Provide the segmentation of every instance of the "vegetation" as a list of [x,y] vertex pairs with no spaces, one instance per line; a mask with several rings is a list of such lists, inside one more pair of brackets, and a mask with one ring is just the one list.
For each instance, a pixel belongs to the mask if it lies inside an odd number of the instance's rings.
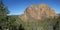
[[10,30],[8,29],[13,30],[17,30],[18,28],[19,25],[20,27],[20,18],[19,20],[18,16],[10,15],[12,16],[6,14],[9,14],[8,8],[3,4],[2,0],[0,0],[0,29],[3,30],[8,30],[6,29]]
[[22,22],[23,27],[24,25],[25,30],[60,30],[60,17],[56,18],[51,19],[53,18],[49,18],[42,20],[36,20],[29,22],[31,21],[25,21],[27,22],[23,21]]
[[3,28],[7,28],[7,14],[9,13],[7,8],[2,2],[2,0],[0,0],[0,29],[2,27]]
[[8,8],[2,3],[2,0],[0,0],[0,30],[8,30],[6,29],[11,30],[60,30],[60,16],[57,18],[55,18],[51,19],[53,18],[49,18],[42,20],[31,19],[27,19],[32,21],[26,21],[26,22],[21,20],[21,19],[17,17],[19,16],[11,15],[8,16],[7,14],[9,14]]

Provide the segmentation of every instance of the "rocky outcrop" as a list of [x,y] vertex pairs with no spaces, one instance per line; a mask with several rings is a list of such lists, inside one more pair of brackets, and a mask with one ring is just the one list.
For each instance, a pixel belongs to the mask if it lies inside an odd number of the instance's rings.
[[46,18],[52,17],[53,19],[56,15],[57,16],[54,10],[45,4],[35,5],[34,4],[26,8],[25,12],[23,12],[25,13],[21,15],[18,17],[22,19],[22,20],[35,19],[41,19],[39,20]]

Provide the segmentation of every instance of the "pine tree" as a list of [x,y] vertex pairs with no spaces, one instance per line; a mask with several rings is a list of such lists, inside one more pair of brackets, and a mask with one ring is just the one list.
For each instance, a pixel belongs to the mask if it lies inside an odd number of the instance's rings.
[[2,0],[0,0],[0,26],[5,27],[7,26],[7,19],[8,21],[7,17],[8,11],[7,7],[3,4]]

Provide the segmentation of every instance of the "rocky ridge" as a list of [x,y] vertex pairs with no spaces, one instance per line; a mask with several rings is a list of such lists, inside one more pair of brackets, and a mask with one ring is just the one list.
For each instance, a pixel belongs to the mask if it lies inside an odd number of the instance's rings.
[[48,6],[49,5],[44,4],[36,5],[34,4],[26,8],[25,12],[23,12],[25,13],[21,15],[18,17],[22,19],[22,20],[35,19],[39,19],[42,20],[40,19],[51,18],[49,17],[54,18],[56,15],[57,17],[57,15],[53,9]]

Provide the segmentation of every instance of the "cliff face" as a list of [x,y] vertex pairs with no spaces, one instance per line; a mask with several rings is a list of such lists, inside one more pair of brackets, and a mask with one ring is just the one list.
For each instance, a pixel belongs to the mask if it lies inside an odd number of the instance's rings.
[[25,12],[23,12],[25,13],[19,16],[19,18],[23,19],[21,20],[33,19],[42,19],[52,17],[53,19],[56,15],[55,11],[51,8],[49,7],[45,4],[41,4],[39,5],[32,5],[26,8]]

